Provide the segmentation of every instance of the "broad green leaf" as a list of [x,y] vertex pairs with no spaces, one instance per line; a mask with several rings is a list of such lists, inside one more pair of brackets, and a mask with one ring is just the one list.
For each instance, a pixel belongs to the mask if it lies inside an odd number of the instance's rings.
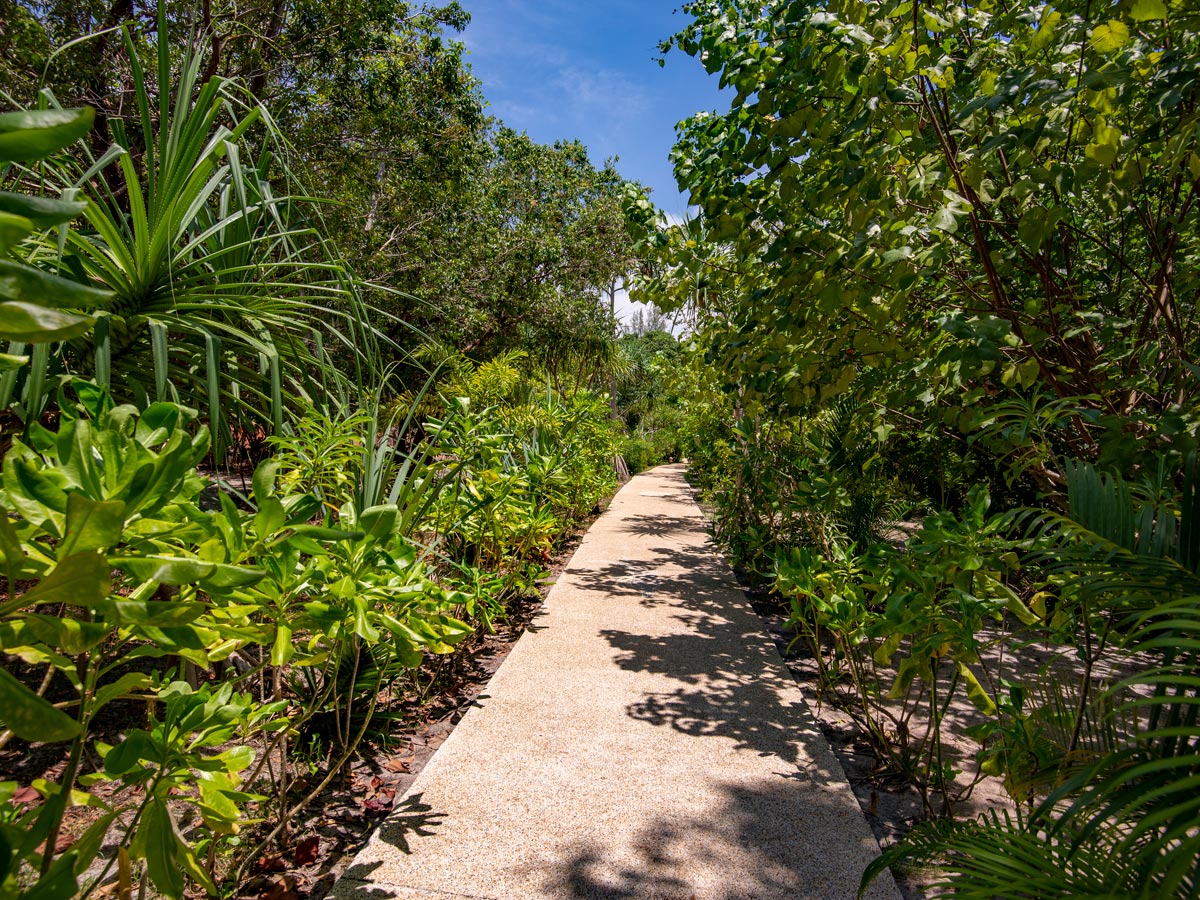
[[70,606],[91,607],[107,598],[110,588],[110,567],[103,556],[90,552],[72,555],[59,562],[50,574],[28,591],[0,606],[0,616],[18,609],[48,603],[60,603]]
[[1164,0],[1133,0],[1130,10],[1130,17],[1135,21],[1166,20],[1169,16]]
[[44,229],[67,223],[82,213],[86,208],[87,203],[80,201],[69,201],[0,191],[0,212],[22,217],[28,220],[32,227]]
[[93,648],[105,640],[111,630],[106,624],[79,620],[75,618],[36,614],[26,614],[25,621],[29,630],[40,642],[72,658]]
[[279,498],[273,495],[265,495],[257,499],[258,509],[253,521],[255,531],[260,539],[269,539],[283,526],[287,518],[287,514],[282,503]]
[[136,839],[136,846],[145,860],[148,874],[158,890],[173,900],[182,897],[184,886],[183,870],[180,865],[179,846],[181,839],[177,836],[175,823],[164,800],[155,796],[149,801],[138,829]]
[[1111,18],[1107,23],[1096,26],[1091,33],[1092,43],[1098,52],[1106,54],[1115,53],[1128,44],[1130,36],[1128,28],[1124,23]]
[[30,358],[29,356],[0,353],[0,372],[9,371],[19,369],[28,363]]
[[153,686],[153,681],[146,673],[130,672],[123,675],[116,681],[102,686],[96,691],[93,702],[93,710],[97,710],[113,700],[125,697],[136,691],[143,691]]
[[1085,149],[1086,154],[1104,166],[1113,166],[1117,159],[1120,148],[1121,132],[1117,129],[1107,125],[1103,117],[1098,117],[1093,127],[1093,140]]
[[119,500],[105,501],[96,501],[72,491],[68,496],[64,537],[59,554],[67,554],[91,551],[105,551],[120,543],[124,522],[125,503]]
[[115,296],[111,291],[100,289],[49,273],[12,260],[0,259],[0,297],[10,300],[42,306],[73,310],[90,310],[105,307]]
[[149,735],[143,730],[137,729],[129,732],[123,741],[109,749],[103,756],[105,772],[111,776],[120,776],[131,772],[142,760],[153,759],[158,752]]
[[160,627],[176,627],[193,622],[208,610],[207,604],[199,602],[163,601],[150,601],[119,599],[110,599],[98,607],[108,621],[118,625],[130,625]]
[[910,656],[901,660],[895,681],[886,696],[890,699],[899,699],[905,696],[916,676],[920,675],[924,676],[929,670],[929,663],[927,659],[915,656]]
[[262,580],[267,574],[265,569],[247,566],[240,566],[218,563],[210,574],[200,580],[200,585],[206,590],[217,592],[252,585]]
[[252,494],[256,503],[262,504],[267,498],[274,495],[276,475],[279,465],[278,461],[272,458],[267,458],[256,467],[252,480]]
[[1057,27],[1062,18],[1062,13],[1047,6],[1043,8],[1038,28],[1031,41],[1030,47],[1035,53],[1040,52],[1048,48],[1054,40]]
[[237,834],[239,829],[237,823],[242,811],[225,791],[233,784],[229,777],[218,773],[202,773],[198,782],[199,794],[198,807],[205,822],[211,828],[222,834]]
[[270,656],[270,663],[274,666],[281,666],[286,664],[294,654],[294,647],[292,643],[292,629],[285,625],[280,624],[276,626],[276,633]]
[[363,539],[364,533],[360,531],[350,531],[329,527],[303,524],[294,526],[292,530],[293,534],[314,539],[320,541],[351,541]]
[[17,572],[22,568],[26,558],[26,553],[7,510],[0,505],[0,564],[5,575],[8,580],[15,580]]
[[8,250],[34,231],[33,223],[27,218],[0,210],[0,253],[7,253]]
[[70,313],[22,302],[0,302],[0,339],[30,343],[45,343],[67,340],[87,333],[95,323],[91,317]]
[[266,574],[264,569],[211,562],[196,558],[159,555],[148,555],[136,557],[110,557],[111,564],[141,581],[153,581],[173,586],[200,584],[207,589],[223,590],[251,585],[261,580]]
[[967,686],[968,697],[974,706],[981,712],[989,716],[997,715],[997,707],[995,703],[971,670],[965,663],[956,660],[956,668],[960,677]]
[[0,162],[29,161],[45,158],[68,146],[86,135],[93,126],[95,111],[90,106],[78,109],[54,110],[31,110],[0,113]]
[[51,743],[69,740],[75,737],[80,731],[79,723],[52,705],[20,682],[5,669],[0,668],[0,721],[15,734],[26,741]]
[[72,847],[72,851],[77,854],[78,866],[81,871],[86,869],[99,853],[106,839],[109,835],[109,829],[119,813],[113,810],[94,821]]
[[20,900],[72,900],[78,895],[79,887],[76,873],[77,855],[75,851],[71,850],[54,860],[48,872],[31,887],[20,893]]
[[358,517],[357,524],[368,536],[380,541],[383,541],[390,537],[394,530],[398,514],[398,508],[393,505],[380,505],[363,510]]
[[895,631],[886,638],[875,651],[873,658],[881,665],[890,665],[892,658],[898,649],[902,641],[903,636],[899,631]]

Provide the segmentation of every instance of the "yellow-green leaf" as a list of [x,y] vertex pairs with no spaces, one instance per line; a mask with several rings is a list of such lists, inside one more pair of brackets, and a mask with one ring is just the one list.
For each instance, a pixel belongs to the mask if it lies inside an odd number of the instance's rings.
[[1092,44],[1098,52],[1109,54],[1117,52],[1129,42],[1130,35],[1128,27],[1120,21],[1111,19],[1105,24],[1096,26],[1091,33]]
[[1133,0],[1130,10],[1130,17],[1135,21],[1163,20],[1167,18],[1167,9],[1163,0]]
[[978,710],[988,716],[994,716],[998,711],[995,703],[967,665],[962,662],[956,662],[956,667],[959,675],[967,687],[968,698]]

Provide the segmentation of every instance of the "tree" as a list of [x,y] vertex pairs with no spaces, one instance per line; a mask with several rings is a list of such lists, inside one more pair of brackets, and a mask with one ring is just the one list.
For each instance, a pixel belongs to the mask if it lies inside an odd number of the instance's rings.
[[[1200,186],[1200,20],[1183,0],[965,4],[928,0],[689,3],[693,23],[668,43],[698,58],[737,93],[729,111],[684,122],[675,152],[676,173],[703,214],[699,226],[652,231],[656,259],[642,290],[664,305],[703,300],[701,335],[734,406],[732,434],[715,448],[718,513],[745,510],[719,492],[752,498],[768,529],[734,515],[732,540],[780,559],[777,520],[799,511],[823,514],[877,498],[853,490],[898,471],[897,453],[923,440],[982,469],[1002,465],[1009,494],[997,505],[1034,507],[989,520],[992,530],[1028,525],[1019,553],[987,552],[890,595],[875,582],[898,566],[871,570],[867,529],[827,530],[825,543],[808,538],[805,557],[824,578],[840,564],[855,572],[837,583],[838,623],[825,619],[844,649],[861,636],[855,617],[887,610],[872,638],[900,646],[931,698],[956,624],[933,630],[933,652],[917,647],[903,611],[942,590],[977,609],[989,592],[1085,664],[1081,679],[1021,678],[1007,698],[973,690],[972,701],[987,709],[980,760],[1028,786],[1020,816],[926,826],[876,867],[906,856],[942,867],[940,889],[958,896],[1195,896],[1197,885],[1196,619],[1197,415],[1198,190]],[[948,531],[915,538],[903,559],[961,551]],[[1116,661],[1139,673],[1110,689],[1099,686],[1093,667]],[[970,678],[975,631],[968,628],[958,676]],[[990,498],[977,482],[970,511],[982,522]],[[982,590],[970,582],[989,565],[999,574]],[[815,609],[822,588],[795,589]],[[934,530],[955,516],[941,510],[925,523]]]
[[[695,24],[672,40],[737,91],[729,113],[685,122],[675,154],[676,173],[706,217],[707,238],[762,268],[767,284],[744,296],[726,334],[713,347],[714,358],[772,402],[800,409],[852,391],[925,420],[929,405],[941,406],[940,420],[969,432],[998,421],[1008,403],[1049,410],[1041,423],[1053,449],[1126,466],[1133,461],[1131,434],[1169,444],[1196,427],[1187,412],[1196,397],[1194,308],[1197,291],[1197,147],[1192,120],[1197,99],[1195,23],[1181,4],[1071,2],[1050,6],[840,1],[828,3],[691,4]],[[1043,452],[1025,466],[1047,490],[1062,481]],[[1010,452],[997,428],[989,430],[997,452]]]

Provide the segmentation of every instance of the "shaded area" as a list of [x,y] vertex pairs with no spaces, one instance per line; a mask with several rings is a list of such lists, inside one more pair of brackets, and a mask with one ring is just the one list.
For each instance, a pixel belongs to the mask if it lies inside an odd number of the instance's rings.
[[[548,602],[544,630],[526,636],[525,652],[513,656],[490,691],[495,699],[469,715],[466,728],[415,786],[429,799],[405,805],[338,885],[339,900],[432,900],[455,897],[561,900],[791,900],[852,900],[861,870],[878,851],[839,767],[726,565],[705,540],[704,523],[686,491],[631,496],[589,534],[586,546]],[[678,484],[681,468],[651,474],[651,486]],[[890,876],[869,897],[895,897]]]
[[[846,883],[844,867],[827,863],[845,855],[845,828],[812,829],[811,820],[834,822],[855,812],[841,798],[790,779],[753,786],[729,783],[721,785],[723,803],[704,818],[676,818],[665,815],[641,827],[632,840],[634,855],[615,867],[601,846],[584,844],[549,877],[544,889],[548,895],[573,900],[692,900],[700,895],[709,900],[823,900],[833,897],[853,897],[858,883]],[[697,862],[716,857],[739,863],[736,883],[728,879],[700,884],[680,874],[695,875]],[[864,896],[871,898],[895,897],[886,876]]]
[[[577,582],[587,590],[611,596],[636,596],[644,606],[670,605],[681,611],[672,617],[682,626],[675,634],[653,635],[613,628],[600,631],[607,642],[619,652],[615,663],[624,670],[656,674],[682,683],[671,692],[650,694],[626,709],[632,718],[694,736],[723,737],[738,746],[794,764],[802,763],[801,742],[822,739],[804,702],[784,700],[779,693],[787,678],[773,650],[768,648],[761,622],[745,605],[739,608],[730,600],[741,590],[732,583],[725,563],[703,544],[681,547],[651,546],[648,558],[607,563],[579,572]],[[818,771],[810,764],[805,770],[814,781],[841,780],[841,772]],[[633,516],[620,527],[635,534],[648,532],[641,516]],[[699,531],[697,518],[664,517],[668,523],[686,521],[690,534]]]
[[[434,811],[429,804],[424,803],[422,793],[416,793],[408,796],[395,807],[378,831],[377,838],[406,856],[413,851],[409,839],[433,836],[445,817],[444,813]],[[343,873],[342,878],[349,881],[368,882],[380,863],[366,864],[355,862]],[[362,897],[392,895],[379,892],[381,884],[362,885]],[[339,896],[347,896],[344,884],[340,884]],[[357,886],[355,896],[359,896]]]

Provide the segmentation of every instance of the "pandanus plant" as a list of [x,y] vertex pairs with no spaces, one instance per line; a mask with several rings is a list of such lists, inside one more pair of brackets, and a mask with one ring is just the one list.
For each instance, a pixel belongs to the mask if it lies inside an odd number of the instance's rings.
[[[115,143],[98,157],[81,143],[77,155],[59,158],[25,174],[62,198],[87,201],[75,228],[29,252],[30,261],[113,293],[91,336],[72,340],[61,349],[63,366],[111,388],[118,397],[142,405],[158,400],[179,402],[203,411],[213,434],[217,460],[239,433],[261,429],[280,430],[299,399],[307,409],[354,392],[352,382],[364,383],[374,365],[375,334],[366,324],[366,312],[354,283],[334,248],[322,237],[313,199],[304,195],[284,161],[288,146],[270,113],[235,82],[217,77],[202,80],[202,55],[190,51],[173,67],[164,14],[160,13],[156,85],[150,84],[131,35],[125,33],[136,114],[129,119],[108,119]],[[349,377],[340,375],[330,350],[335,349]],[[40,104],[55,108],[55,97],[43,91]],[[277,195],[273,182],[289,189]]]

